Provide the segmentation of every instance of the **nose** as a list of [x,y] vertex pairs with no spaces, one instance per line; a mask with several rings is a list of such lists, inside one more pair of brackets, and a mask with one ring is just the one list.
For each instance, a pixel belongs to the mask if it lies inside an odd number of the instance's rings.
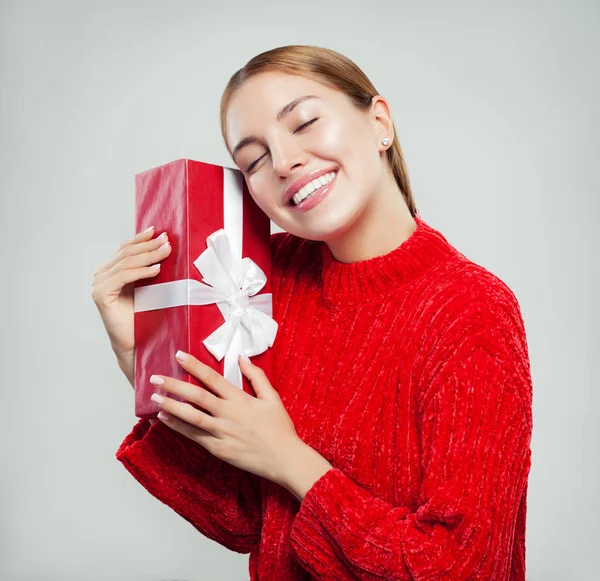
[[307,153],[293,138],[293,136],[288,136],[288,138],[281,139],[277,144],[273,144],[271,148],[271,156],[273,168],[277,175],[284,177],[288,177],[293,170],[299,166],[306,165],[307,159]]

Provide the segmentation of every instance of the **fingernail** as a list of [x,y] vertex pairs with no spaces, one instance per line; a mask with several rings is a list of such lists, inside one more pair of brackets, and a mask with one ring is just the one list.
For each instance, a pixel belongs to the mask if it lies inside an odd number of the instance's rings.
[[155,393],[151,395],[151,400],[158,404],[163,404],[165,400],[165,399],[156,393]]
[[148,227],[146,230],[145,229],[143,233],[145,234],[149,232],[154,229],[154,226],[152,226]]
[[172,417],[168,414],[162,411],[160,411],[157,416],[158,416],[158,418],[165,421],[169,421],[171,418]]
[[250,363],[250,359],[249,358],[246,354],[242,353],[241,356],[243,359],[249,363]]
[[152,383],[155,385],[163,385],[164,383],[164,379],[161,377],[156,375],[152,375],[149,380]]
[[180,350],[178,350],[175,355],[176,359],[182,362],[184,362],[188,360],[188,355],[182,351]]

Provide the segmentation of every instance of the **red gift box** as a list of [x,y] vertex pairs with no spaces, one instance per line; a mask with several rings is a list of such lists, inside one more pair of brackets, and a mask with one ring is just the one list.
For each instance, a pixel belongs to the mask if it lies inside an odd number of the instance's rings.
[[142,418],[155,418],[160,409],[150,398],[155,391],[178,401],[184,400],[151,384],[148,379],[153,374],[170,376],[206,388],[200,381],[185,371],[175,358],[177,349],[189,353],[218,372],[250,395],[255,395],[250,383],[240,370],[236,355],[244,351],[269,376],[272,369],[271,348],[278,324],[272,318],[270,270],[270,220],[250,196],[242,174],[239,170],[187,159],[181,159],[135,175],[135,231],[139,232],[154,224],[154,237],[166,231],[173,250],[163,261],[158,275],[134,282],[135,366],[135,416]]

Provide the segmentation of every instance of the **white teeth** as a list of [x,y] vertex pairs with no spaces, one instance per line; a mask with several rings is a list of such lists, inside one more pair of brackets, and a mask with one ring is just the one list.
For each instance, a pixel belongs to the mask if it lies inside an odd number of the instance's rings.
[[331,172],[317,178],[302,188],[293,196],[293,200],[296,205],[300,203],[304,199],[322,186],[327,184],[331,182],[335,176],[337,172]]

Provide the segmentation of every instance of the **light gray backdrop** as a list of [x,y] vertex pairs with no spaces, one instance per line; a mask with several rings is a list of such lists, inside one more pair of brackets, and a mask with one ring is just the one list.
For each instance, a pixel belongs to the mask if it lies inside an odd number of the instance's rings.
[[192,526],[147,493],[115,459],[116,449],[135,422],[132,389],[118,368],[89,292],[95,266],[109,259],[123,239],[133,234],[133,174],[182,157],[233,166],[220,139],[218,100],[229,76],[257,53],[284,44],[316,44],[336,49],[356,61],[390,102],[421,214],[461,251],[502,278],[519,298],[527,328],[535,392],[532,472],[530,477],[527,549],[528,580],[597,579],[599,447],[599,234],[599,3],[593,0],[409,2],[253,2],[4,0],[0,5],[0,142],[2,357],[0,579],[9,581],[182,580],[247,580],[247,556],[230,552],[200,535]]

